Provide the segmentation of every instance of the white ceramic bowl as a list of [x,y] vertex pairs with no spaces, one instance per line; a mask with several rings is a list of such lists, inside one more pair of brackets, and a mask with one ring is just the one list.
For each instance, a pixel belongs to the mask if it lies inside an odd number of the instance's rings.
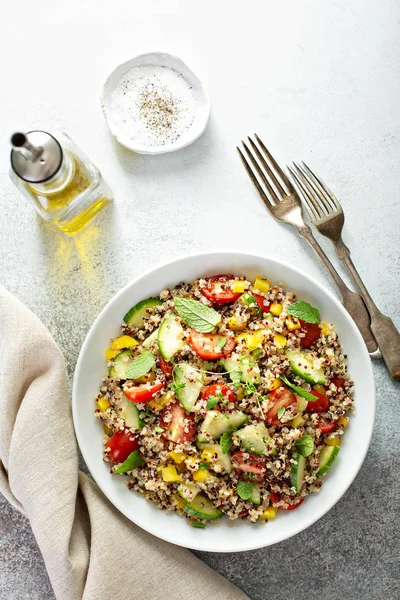
[[[110,74],[104,85],[101,99],[101,103],[107,123],[116,140],[128,149],[141,154],[159,154],[180,149],[190,144],[200,137],[207,125],[210,116],[211,108],[210,100],[204,87],[200,80],[181,59],[170,54],[158,52],[153,52],[139,55],[120,65]],[[155,146],[149,146],[132,139],[127,126],[122,125],[114,111],[111,99],[116,86],[123,76],[134,67],[146,65],[168,67],[184,77],[191,86],[196,105],[194,119],[189,128],[173,143]]]
[[[344,494],[359,471],[369,446],[373,428],[375,409],[375,390],[370,359],[359,331],[340,303],[318,283],[295,268],[272,258],[232,252],[197,255],[180,259],[160,267],[132,282],[119,292],[100,313],[91,328],[81,350],[76,367],[73,389],[73,415],[76,433],[83,456],[93,477],[109,500],[129,519],[152,534],[172,543],[201,551],[234,552],[249,550],[271,545],[295,535],[321,518]],[[108,347],[110,338],[116,337],[124,315],[130,307],[140,300],[159,293],[163,289],[184,280],[190,282],[200,276],[207,276],[225,272],[242,274],[251,279],[260,273],[274,282],[284,282],[288,289],[296,292],[298,296],[320,309],[321,318],[334,323],[344,349],[348,356],[349,371],[355,383],[355,401],[356,413],[344,435],[339,455],[326,477],[320,493],[310,495],[296,511],[279,511],[275,520],[265,525],[236,522],[230,528],[228,519],[223,519],[220,526],[208,525],[204,531],[190,527],[185,518],[161,511],[138,494],[128,490],[123,478],[112,476],[107,465],[102,460],[102,426],[98,419],[94,418],[94,401],[102,377],[106,371],[104,349]]]

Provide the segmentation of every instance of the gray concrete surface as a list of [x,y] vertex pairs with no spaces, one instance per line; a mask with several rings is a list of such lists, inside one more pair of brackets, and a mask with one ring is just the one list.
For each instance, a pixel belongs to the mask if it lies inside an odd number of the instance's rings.
[[[70,2],[61,6],[47,0],[37,3],[7,3],[0,24],[0,48],[3,59],[0,122],[0,191],[0,280],[42,319],[64,351],[71,381],[79,349],[95,316],[117,290],[139,274],[174,256],[210,249],[239,249],[269,254],[293,262],[333,290],[321,265],[291,230],[271,220],[250,185],[235,155],[235,143],[257,130],[282,162],[303,157],[321,174],[342,201],[346,214],[345,238],[352,249],[353,258],[379,307],[400,326],[399,199],[400,112],[397,107],[400,95],[400,6],[397,0],[318,1],[312,0],[193,2],[120,0],[118,6],[104,1]],[[199,554],[202,559],[236,583],[254,600],[397,600],[400,596],[399,500],[400,386],[389,379],[382,362],[374,362],[378,405],[374,436],[365,462],[353,486],[327,516],[294,538],[267,549],[233,555]],[[191,147],[174,154],[155,157],[136,156],[119,147],[108,134],[98,99],[103,80],[117,63],[148,49],[164,49],[184,57],[208,82],[213,102],[213,114],[207,133]],[[8,133],[17,128],[65,129],[97,163],[115,192],[115,204],[89,229],[71,240],[39,220],[8,179]],[[54,596],[39,551],[26,520],[0,498],[0,599],[50,600]],[[21,38],[36,39],[32,54],[39,58],[26,67],[27,54],[22,44],[14,45],[16,31]],[[166,600],[175,597],[167,591]]]

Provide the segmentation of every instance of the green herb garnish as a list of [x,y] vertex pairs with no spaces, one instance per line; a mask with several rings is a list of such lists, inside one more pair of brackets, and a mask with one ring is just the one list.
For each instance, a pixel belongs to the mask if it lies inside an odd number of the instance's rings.
[[179,315],[186,324],[193,329],[201,333],[205,333],[213,331],[216,325],[221,321],[221,317],[219,313],[201,302],[187,298],[174,297],[174,305]]
[[227,339],[226,338],[221,336],[221,337],[218,338],[216,344],[219,349],[222,350],[225,345],[227,341]]
[[223,433],[220,439],[220,443],[223,455],[224,454],[228,454],[232,444],[231,434],[228,432],[224,432],[226,433]]
[[308,392],[301,387],[291,383],[286,377],[287,376],[283,375],[280,378],[286,385],[292,389],[301,397],[311,402],[313,402],[317,400],[317,396],[313,395],[312,393]]
[[141,377],[147,373],[153,366],[155,362],[155,358],[153,354],[149,351],[144,351],[136,358],[129,364],[126,370],[126,379],[137,379]]
[[277,412],[278,419],[281,420],[281,419],[285,413],[286,411],[285,407],[280,407]]
[[201,529],[205,529],[206,525],[200,521],[191,521],[190,524],[192,527]]
[[199,469],[204,470],[208,469],[210,468],[210,464],[208,463],[203,462],[199,464]]
[[207,410],[209,410],[213,408],[213,407],[217,405],[220,399],[218,397],[214,396],[210,396],[207,401],[206,406]]
[[132,452],[122,464],[122,465],[113,471],[113,472],[117,474],[121,474],[135,469],[141,465],[143,461],[139,449]]
[[288,314],[294,317],[302,320],[308,323],[316,324],[320,322],[320,314],[317,308],[312,307],[310,304],[304,301],[298,301],[289,305],[287,309]]
[[240,497],[244,500],[248,500],[251,497],[253,490],[251,483],[243,481],[240,481],[237,487],[237,492]]
[[300,439],[296,441],[295,446],[297,450],[302,456],[306,457],[310,455],[313,451],[314,449],[314,444],[313,440],[311,436],[307,434],[304,434]]
[[154,429],[155,432],[158,433],[162,433],[164,430],[164,428],[157,426],[155,426]]

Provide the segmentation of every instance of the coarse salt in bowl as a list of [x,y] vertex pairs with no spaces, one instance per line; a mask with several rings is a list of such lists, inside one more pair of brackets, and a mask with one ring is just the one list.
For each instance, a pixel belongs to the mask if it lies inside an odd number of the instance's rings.
[[202,134],[209,120],[211,104],[202,84],[198,78],[181,59],[165,53],[155,52],[140,55],[118,66],[109,76],[104,86],[101,102],[106,120],[112,133],[119,143],[131,150],[144,154],[157,154],[177,150],[190,144]]

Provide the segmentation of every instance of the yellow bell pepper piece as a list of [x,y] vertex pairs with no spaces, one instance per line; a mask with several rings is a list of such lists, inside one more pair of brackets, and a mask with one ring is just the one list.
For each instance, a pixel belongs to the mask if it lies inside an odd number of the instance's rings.
[[272,303],[270,308],[270,312],[275,316],[279,316],[282,312],[282,305],[278,303]]
[[340,446],[340,442],[339,438],[334,438],[336,437],[329,439],[325,439],[325,444],[329,446]]
[[272,382],[269,388],[270,391],[277,389],[283,386],[283,384],[281,380],[277,378],[275,378]]
[[254,289],[263,293],[268,293],[270,288],[270,283],[268,279],[265,279],[259,276],[257,276],[254,283]]
[[233,293],[242,293],[245,291],[246,287],[246,281],[234,281],[231,286],[231,289]]
[[187,457],[188,456],[184,453],[172,451],[170,453],[169,451],[169,456],[172,458],[175,463],[180,464],[184,462]]
[[100,411],[103,412],[109,408],[110,406],[110,404],[107,398],[103,397],[101,397],[97,399],[97,405]]
[[107,361],[112,360],[116,355],[120,353],[120,350],[118,349],[109,348],[105,350],[105,356]]
[[166,467],[162,468],[162,477],[164,481],[168,483],[172,482],[176,482],[180,480],[180,477],[174,465],[169,465]]
[[197,471],[193,474],[193,480],[197,482],[205,482],[211,475],[210,471],[206,469],[202,469]]
[[301,328],[301,324],[299,320],[296,318],[290,318],[286,319],[286,327],[290,330],[288,331],[293,331]]
[[322,322],[320,325],[322,335],[326,336],[330,334],[330,329],[329,325],[325,322]]
[[207,463],[211,461],[213,457],[214,453],[214,451],[210,448],[204,448],[201,454],[201,458],[203,462],[207,462]]
[[277,513],[278,509],[277,507],[273,507],[271,506],[266,509],[259,518],[259,520],[264,521],[269,520],[273,520],[275,517]]
[[112,430],[108,425],[104,423],[103,426],[103,430],[105,434],[109,435],[112,431]]
[[135,339],[130,336],[124,335],[111,341],[111,348],[114,349],[121,350],[127,348],[131,348],[139,344]]
[[178,495],[179,494],[173,494],[173,496],[172,496],[178,508],[182,510],[185,508],[186,504],[185,500]]
[[349,425],[350,421],[348,417],[343,416],[339,418],[338,423],[341,427],[345,428]]
[[285,337],[279,334],[275,334],[274,337],[274,341],[278,346],[285,347],[287,341]]
[[245,329],[247,325],[247,319],[245,318],[239,318],[235,315],[233,315],[228,321],[228,326],[231,330],[236,331],[241,331]]
[[[318,384],[314,386],[314,389],[321,394],[326,395],[326,391],[325,387],[319,384]],[[312,391],[311,392],[312,394]]]
[[173,401],[174,396],[172,392],[171,391],[167,391],[167,392],[157,399],[153,399],[148,402],[148,406],[151,410],[155,409],[158,410],[162,410],[165,406]]
[[299,415],[293,419],[290,423],[290,426],[294,428],[297,428],[303,426],[305,422],[305,419],[301,416]]
[[247,348],[252,351],[260,346],[258,345],[262,343],[263,335],[261,330],[250,333],[242,333],[236,337],[236,341],[239,342],[244,341]]

